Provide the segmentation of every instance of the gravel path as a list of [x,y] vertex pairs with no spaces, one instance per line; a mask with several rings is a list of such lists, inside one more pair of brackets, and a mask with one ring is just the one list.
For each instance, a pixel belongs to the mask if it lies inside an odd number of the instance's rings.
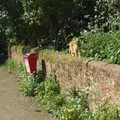
[[32,98],[25,97],[19,92],[16,80],[14,76],[10,75],[5,67],[0,67],[0,120],[52,120],[51,116],[48,114],[49,113],[43,112],[37,108],[37,107],[34,103]]

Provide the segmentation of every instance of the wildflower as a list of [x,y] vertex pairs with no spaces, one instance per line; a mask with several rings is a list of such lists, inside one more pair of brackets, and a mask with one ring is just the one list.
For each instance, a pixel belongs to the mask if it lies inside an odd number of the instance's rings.
[[72,109],[68,109],[66,110],[70,113],[74,111],[74,108],[70,108]]

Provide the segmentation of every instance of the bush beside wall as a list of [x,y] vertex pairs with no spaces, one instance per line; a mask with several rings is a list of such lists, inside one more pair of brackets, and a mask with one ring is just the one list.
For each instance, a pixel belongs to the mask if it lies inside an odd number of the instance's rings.
[[[99,105],[104,103],[106,102],[110,103],[114,103],[119,104],[120,102],[120,66],[118,65],[108,64],[103,62],[89,61],[85,59],[81,58],[82,59],[76,58],[74,58],[68,55],[54,52],[55,51],[49,52],[51,51],[40,51],[39,57],[38,68],[41,67],[41,60],[43,60],[46,68],[46,74],[48,77],[49,73],[54,72],[56,73],[57,80],[59,80],[60,86],[64,89],[66,89],[71,88],[75,86],[79,88],[85,89],[89,92],[90,108],[93,111],[97,109]],[[15,49],[14,51],[11,51],[13,55],[15,54],[17,55],[18,61],[19,62],[23,62],[23,58],[22,53],[18,54]],[[12,59],[16,59],[15,60],[17,59],[13,56]],[[21,51],[22,50],[17,50],[17,51]],[[19,46],[18,49],[20,49]],[[20,58],[22,58],[22,59],[18,59]]]

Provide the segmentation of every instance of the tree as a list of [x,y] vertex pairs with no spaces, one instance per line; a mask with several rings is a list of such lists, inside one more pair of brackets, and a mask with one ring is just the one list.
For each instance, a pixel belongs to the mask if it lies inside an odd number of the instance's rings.
[[118,15],[120,10],[117,4],[120,3],[116,0],[112,3],[111,0],[6,0],[2,0],[0,6],[2,12],[3,10],[6,14],[9,22],[8,27],[9,25],[11,30],[10,30],[14,37],[19,43],[28,44],[28,43],[33,46],[40,45],[43,47],[47,47],[51,46],[56,49],[59,50],[67,48],[67,44],[73,36],[79,36],[81,32],[85,30],[89,31],[96,28],[97,25],[97,29],[102,29],[107,32],[111,30],[113,27],[111,26],[116,26],[115,24],[119,25],[119,19]]

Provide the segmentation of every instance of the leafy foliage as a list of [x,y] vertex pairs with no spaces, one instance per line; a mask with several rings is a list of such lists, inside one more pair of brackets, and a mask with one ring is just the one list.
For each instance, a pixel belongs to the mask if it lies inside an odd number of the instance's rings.
[[114,105],[102,105],[100,108],[99,112],[96,113],[94,117],[95,120],[119,120],[120,118],[120,109],[119,111],[120,107],[120,106]]
[[100,32],[96,33],[87,33],[78,40],[80,40],[79,43],[80,53],[81,55],[86,57],[90,57],[100,60],[106,60],[111,63],[120,64],[119,58],[120,56],[120,37],[119,32],[107,33]]
[[19,66],[19,69],[17,68],[19,70],[18,74],[21,78],[21,81],[23,81],[23,89],[22,89],[25,95],[34,96],[35,96],[38,103],[43,106],[43,108],[53,115],[56,119],[63,120],[119,120],[120,118],[120,106],[118,105],[101,105],[99,111],[93,113],[89,111],[88,96],[88,95],[85,91],[77,89],[74,88],[68,91],[61,92],[59,84],[54,74],[52,74],[45,80],[43,79],[41,71],[40,74],[34,77],[26,74],[24,67],[22,64],[20,66],[15,63],[14,61],[9,61],[9,62],[8,66],[12,68],[11,70],[13,71],[14,70]]
[[23,82],[23,87],[24,95],[29,96],[34,96],[35,94],[35,88],[37,87],[37,83],[34,79],[34,77],[29,75],[28,77],[27,75]]
[[73,119],[82,120],[87,120],[88,116],[89,118],[90,113],[88,109],[89,109],[88,102],[88,98],[87,94],[83,91],[78,90],[74,88],[75,89],[70,90],[69,94],[67,96],[68,98],[66,100],[66,104],[63,104],[65,105],[61,108],[60,113],[60,118],[58,119],[63,120],[75,120]]
[[43,105],[43,106],[47,111],[51,113],[55,116],[57,117],[59,114],[59,110],[62,105],[63,105],[65,100],[64,101],[64,97],[60,94],[60,88],[58,82],[57,82],[55,77],[54,74],[51,74],[48,78],[48,79],[43,82],[39,85],[38,86],[37,90],[36,88],[38,95],[36,97],[37,101],[41,104],[39,105]]
[[[34,0],[9,0],[7,1],[3,0],[0,5],[0,13],[2,13],[2,19],[0,19],[0,22],[6,23],[6,28],[3,24],[2,28],[4,28],[2,33],[4,37],[6,37],[8,41],[12,41],[12,44],[16,44],[17,42],[25,45],[29,43],[32,46],[49,47],[53,46],[52,47],[58,50],[61,50],[67,48],[67,44],[71,39],[71,37],[75,36],[79,36],[82,31],[86,30],[88,31],[100,29],[104,31],[105,32],[119,30],[120,23],[119,22],[120,17],[119,19],[120,10],[118,6],[120,1],[116,0],[113,2],[110,0],[68,0]],[[7,31],[7,35],[6,33],[5,31]]]

